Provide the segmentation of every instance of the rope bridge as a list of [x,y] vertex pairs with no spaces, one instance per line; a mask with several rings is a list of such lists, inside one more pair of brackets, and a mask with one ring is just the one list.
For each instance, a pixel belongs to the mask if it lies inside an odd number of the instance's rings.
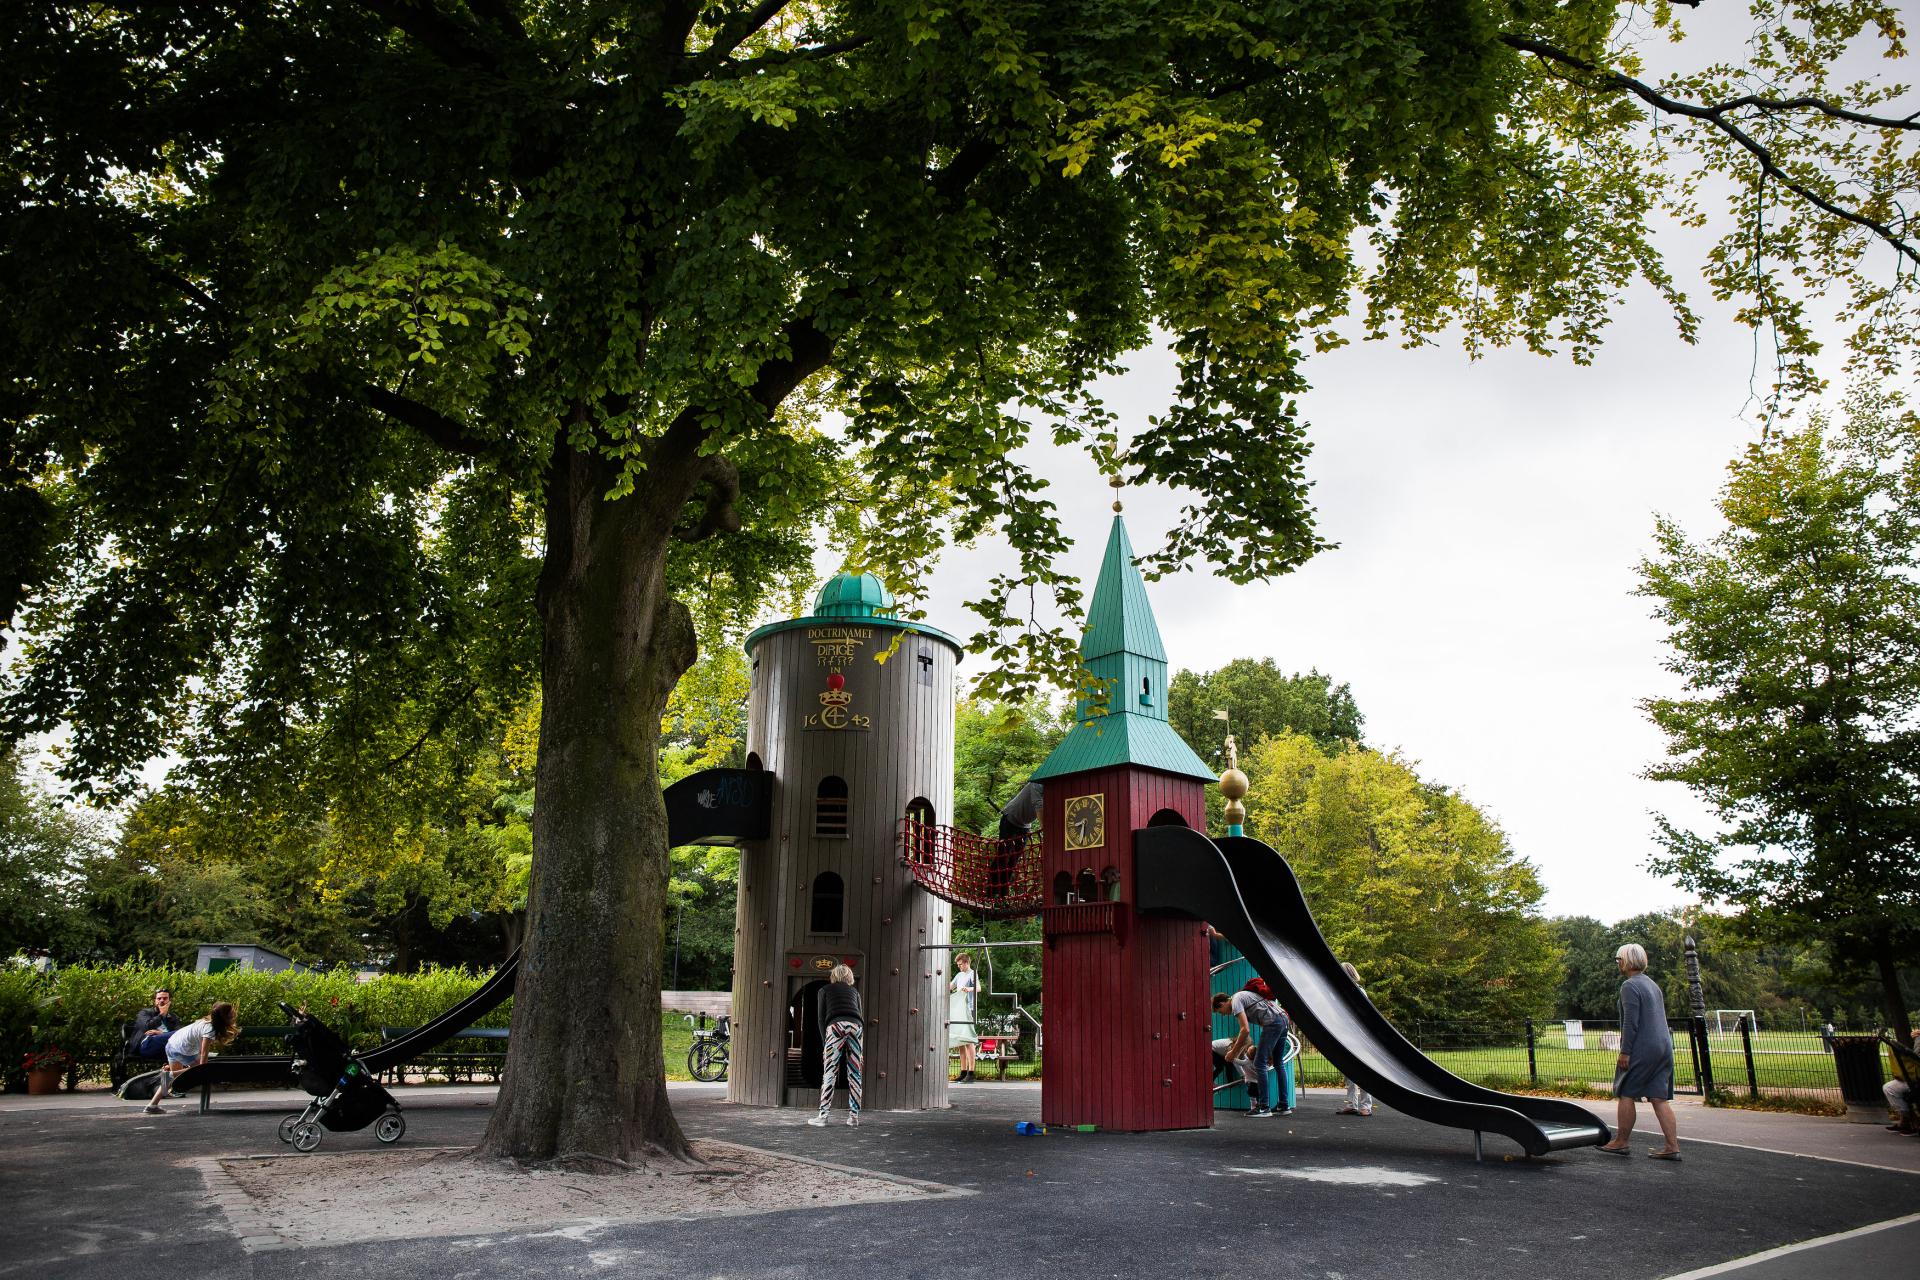
[[910,817],[900,823],[901,860],[921,886],[935,896],[990,918],[1011,918],[1039,913],[1044,903],[1039,835],[1006,839],[983,837],[947,826],[925,823]]

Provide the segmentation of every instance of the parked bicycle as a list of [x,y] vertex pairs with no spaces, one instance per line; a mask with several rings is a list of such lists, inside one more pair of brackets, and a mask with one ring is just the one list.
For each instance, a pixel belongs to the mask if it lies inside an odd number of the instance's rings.
[[712,1028],[706,1027],[706,1015],[702,1013],[696,1025],[694,1015],[686,1015],[686,1020],[694,1029],[694,1040],[689,1050],[687,1061],[689,1074],[697,1081],[706,1082],[726,1081],[730,1060],[730,1016],[723,1015],[717,1018]]

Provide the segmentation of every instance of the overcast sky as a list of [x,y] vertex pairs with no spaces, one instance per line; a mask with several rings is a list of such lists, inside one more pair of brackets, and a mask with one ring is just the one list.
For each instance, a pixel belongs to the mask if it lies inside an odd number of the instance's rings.
[[[1759,434],[1751,335],[1722,318],[1689,347],[1649,290],[1629,301],[1594,366],[1506,351],[1472,362],[1456,346],[1407,351],[1386,343],[1357,344],[1311,361],[1305,408],[1316,450],[1308,466],[1323,535],[1340,546],[1275,582],[1239,588],[1198,570],[1148,586],[1173,667],[1211,670],[1237,657],[1272,658],[1286,671],[1314,668],[1352,686],[1371,745],[1404,753],[1426,778],[1458,789],[1493,816],[1545,879],[1547,912],[1617,918],[1683,904],[1688,896],[1645,870],[1657,810],[1685,824],[1705,821],[1686,789],[1640,778],[1663,746],[1637,701],[1678,686],[1663,669],[1663,633],[1635,591],[1635,563],[1650,550],[1655,512],[1674,515],[1695,535],[1711,533],[1726,464]],[[1067,564],[1091,584],[1104,544],[1112,493],[1082,453],[1035,451],[1075,539]],[[932,579],[928,621],[966,635],[974,623],[962,605],[1008,557],[1001,547],[950,553]],[[1167,405],[1173,380],[1171,356],[1150,350],[1105,389],[1127,430]],[[1158,545],[1181,505],[1170,491],[1128,489],[1125,515],[1137,551]]]

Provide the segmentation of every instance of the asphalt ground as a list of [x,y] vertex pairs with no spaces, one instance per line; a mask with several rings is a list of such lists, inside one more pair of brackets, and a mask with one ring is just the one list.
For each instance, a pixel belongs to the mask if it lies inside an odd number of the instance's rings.
[[[1470,1136],[1380,1111],[1367,1120],[1334,1116],[1338,1094],[1308,1093],[1294,1116],[1262,1121],[1224,1113],[1212,1131],[1143,1135],[1013,1132],[1016,1121],[1038,1117],[1037,1085],[957,1086],[949,1112],[869,1115],[861,1129],[805,1127],[802,1113],[727,1106],[723,1086],[672,1085],[674,1107],[688,1133],[968,1189],[969,1197],[650,1223],[573,1223],[537,1231],[266,1251],[245,1248],[190,1162],[204,1156],[284,1153],[273,1129],[287,1106],[261,1094],[223,1093],[207,1117],[184,1105],[159,1118],[106,1098],[0,1099],[0,1276],[100,1279],[161,1274],[251,1278],[540,1276],[803,1277],[1185,1277],[1310,1276],[1330,1280],[1731,1275],[1743,1280],[1920,1275],[1920,1174],[1903,1167],[1916,1140],[1804,1117],[1682,1111],[1682,1163],[1574,1151],[1531,1162],[1502,1140],[1488,1139],[1486,1163],[1473,1162]],[[485,1126],[492,1090],[408,1088],[400,1093],[410,1121],[404,1147],[472,1143]],[[377,1147],[368,1131],[327,1135],[323,1152]],[[1644,1127],[1634,1138],[1639,1153],[1656,1145]]]

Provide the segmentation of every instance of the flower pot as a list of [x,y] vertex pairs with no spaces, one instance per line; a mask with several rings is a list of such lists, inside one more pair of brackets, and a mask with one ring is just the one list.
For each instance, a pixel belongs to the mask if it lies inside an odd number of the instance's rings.
[[33,1095],[52,1094],[57,1092],[64,1072],[58,1068],[32,1071],[26,1073],[28,1094]]

